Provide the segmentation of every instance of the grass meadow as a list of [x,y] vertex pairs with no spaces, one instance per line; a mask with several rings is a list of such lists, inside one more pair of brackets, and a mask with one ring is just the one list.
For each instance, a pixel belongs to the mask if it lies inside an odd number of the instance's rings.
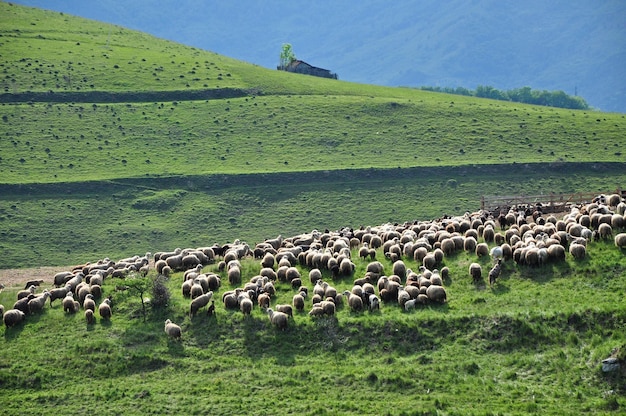
[[[479,210],[481,195],[539,195],[582,192],[608,193],[626,185],[623,150],[626,121],[624,114],[563,110],[399,88],[389,88],[283,73],[101,22],[0,2],[0,269],[26,269],[51,265],[62,271],[73,264],[243,240],[252,245],[264,239],[318,230],[420,221]],[[86,325],[83,314],[64,314],[59,301],[15,327],[0,326],[0,408],[5,415],[106,413],[111,414],[349,414],[398,415],[621,414],[626,406],[625,373],[603,374],[600,360],[626,351],[626,256],[609,241],[590,241],[586,258],[531,268],[507,262],[495,288],[471,282],[467,269],[476,256],[463,252],[446,257],[448,302],[406,312],[394,303],[384,304],[379,312],[354,312],[340,306],[334,318],[311,319],[306,313],[297,313],[285,332],[275,330],[259,307],[249,317],[223,308],[220,296],[232,287],[225,278],[216,298],[216,315],[188,317],[189,301],[181,295],[182,273],[176,273],[166,282],[172,296],[166,308],[148,308],[144,318],[138,295],[118,289],[128,283],[118,278],[105,280],[104,293],[113,297],[113,320]],[[354,278],[364,276],[366,264],[354,254],[355,276],[328,280],[340,290],[352,288]],[[162,325],[168,317],[183,327],[182,341],[168,340]],[[0,304],[10,308],[20,287],[10,285],[0,292]],[[291,303],[293,289],[282,282],[272,303]],[[243,259],[244,282],[260,272],[258,260]],[[211,100],[171,99],[187,93],[208,92]],[[210,92],[235,90],[242,97],[217,99]],[[107,95],[127,98],[114,103],[93,100]],[[154,100],[139,102],[140,93],[150,93]],[[378,257],[389,271],[392,265],[379,251]],[[43,287],[51,287],[52,276],[46,276]]]

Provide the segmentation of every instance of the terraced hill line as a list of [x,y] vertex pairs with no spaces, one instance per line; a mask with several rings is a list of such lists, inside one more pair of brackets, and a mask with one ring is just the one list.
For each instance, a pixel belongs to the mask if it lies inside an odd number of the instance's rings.
[[212,100],[221,99],[239,98],[248,96],[261,95],[261,91],[256,89],[220,88],[218,89],[188,90],[156,91],[128,91],[124,92],[108,91],[74,92],[56,92],[52,91],[40,92],[6,93],[0,94],[0,103],[46,102],[63,103],[114,103],[147,102],[180,101]]
[[485,176],[511,174],[513,169],[516,175],[541,173],[547,175],[565,170],[581,174],[587,172],[626,172],[626,162],[565,162],[539,163],[472,165],[399,168],[381,169],[377,168],[359,169],[344,169],[317,171],[236,174],[221,174],[151,177],[125,178],[113,180],[48,183],[0,184],[0,195],[43,195],[48,194],[65,195],[104,192],[113,192],[133,187],[152,189],[184,189],[188,188],[209,190],[236,187],[246,187],[265,186],[269,183],[294,184],[304,184],[313,181],[317,183],[354,183],[366,181],[379,181],[428,177],[437,178],[448,177]]

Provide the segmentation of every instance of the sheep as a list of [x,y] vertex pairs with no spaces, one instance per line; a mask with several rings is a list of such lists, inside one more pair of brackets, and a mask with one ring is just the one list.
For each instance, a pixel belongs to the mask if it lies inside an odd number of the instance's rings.
[[318,303],[319,307],[321,307],[325,315],[332,316],[335,314],[336,310],[336,306],[334,302],[332,301],[325,300]]
[[612,229],[611,225],[604,223],[600,223],[597,230],[598,234],[601,239],[606,240],[610,239],[612,236]]
[[27,297],[31,294],[35,294],[36,288],[36,286],[32,285],[31,286],[24,290],[19,291],[17,294],[17,300],[19,300]]
[[498,259],[504,258],[503,257],[503,250],[501,246],[494,246],[490,251],[490,255],[494,261]]
[[192,300],[191,304],[190,305],[190,317],[192,318],[198,310],[207,305],[211,300],[213,295],[213,291],[210,291]]
[[355,268],[355,264],[348,258],[344,258],[339,265],[339,269],[338,274],[341,276],[351,276],[354,272]]
[[477,243],[475,250],[475,254],[477,257],[481,257],[486,256],[489,254],[489,249],[487,244],[485,243],[479,243],[478,245]]
[[586,246],[583,244],[576,243],[572,243],[569,247],[569,252],[576,260],[583,259],[586,255]]
[[422,263],[425,268],[430,269],[434,268],[437,264],[437,260],[434,254],[433,253],[429,253],[423,258]]
[[316,284],[318,280],[320,280],[322,279],[322,275],[321,271],[317,268],[314,268],[309,271],[309,279],[311,283],[312,284]]
[[84,313],[87,325],[91,325],[95,323],[95,316],[94,311],[90,309],[86,309]]
[[192,300],[204,294],[204,290],[198,279],[199,278],[195,278],[190,290],[190,296]]
[[392,274],[397,275],[403,280],[406,280],[407,268],[405,264],[402,260],[398,260],[392,264]]
[[98,310],[99,314],[103,319],[108,320],[110,319],[112,315],[111,302],[109,298],[106,298],[99,306]]
[[289,319],[288,315],[282,312],[276,311],[268,307],[267,311],[269,319],[272,325],[276,327],[281,330],[286,330],[288,326],[288,319]]
[[380,310],[380,299],[374,294],[370,294],[368,300],[368,306],[371,313],[375,310]]
[[294,307],[297,311],[301,312],[304,310],[305,302],[305,296],[304,292],[300,292],[300,293],[294,295],[292,301],[292,303]]
[[614,238],[614,243],[617,248],[621,249],[626,248],[626,233],[618,233]]
[[416,304],[420,302],[419,301],[416,297],[415,299],[411,299],[405,302],[404,306],[404,310],[407,311],[407,312],[412,310],[415,309]]
[[361,311],[363,308],[363,301],[361,297],[351,292],[346,290],[343,295],[346,295],[348,299],[348,304],[351,310],[351,311],[356,312]]
[[45,304],[49,297],[50,296],[48,291],[46,290],[45,289],[41,296],[38,296],[32,299],[28,302],[28,306],[30,314],[33,314],[42,310]]
[[309,312],[309,316],[313,317],[322,316],[324,315],[324,310],[321,306],[317,306],[318,304],[316,305],[315,304]]
[[95,304],[94,297],[92,294],[88,294],[85,299],[83,303],[83,309],[86,310],[90,310],[93,312],[95,312]]
[[62,272],[56,273],[53,278],[53,282],[55,287],[59,287],[65,284],[70,278],[74,276],[73,272],[68,271],[64,271]]
[[476,263],[471,263],[469,267],[469,273],[472,278],[474,282],[479,282],[482,278],[482,269],[480,264]]
[[173,322],[169,319],[168,318],[165,322],[164,331],[168,336],[177,340],[181,339],[182,332],[181,327],[176,324],[172,323]]
[[241,271],[239,267],[238,266],[234,266],[229,268],[227,272],[228,280],[231,285],[236,285],[240,283],[241,283]]
[[430,285],[426,290],[426,294],[427,298],[431,301],[442,303],[446,302],[447,298],[447,292],[443,286],[434,285]]
[[68,292],[66,296],[64,298],[62,302],[64,312],[69,313],[74,313],[78,311],[78,308],[76,307],[77,301],[76,304],[72,292]]
[[257,299],[257,303],[259,307],[264,308],[269,308],[271,299],[268,293],[262,293],[258,295]]
[[3,317],[5,308],[4,307],[4,306],[0,304],[0,320]]
[[253,307],[253,303],[251,299],[244,294],[240,294],[238,298],[239,306],[240,309],[243,314],[248,316],[251,314]]
[[264,256],[260,263],[262,268],[273,268],[275,262],[275,258],[274,255],[268,252]]
[[491,269],[488,274],[489,284],[491,287],[495,283],[497,278],[500,276],[501,272],[501,259],[498,259],[496,263]]
[[25,318],[25,313],[20,310],[16,309],[9,309],[4,313],[3,318],[4,325],[8,328],[12,327],[22,322]]
[[291,305],[283,304],[276,304],[274,310],[280,312],[284,313],[288,316],[292,318],[293,318],[293,310]]
[[28,289],[31,286],[39,287],[44,281],[43,279],[38,279],[34,280],[30,280],[27,282],[26,283],[24,289]]

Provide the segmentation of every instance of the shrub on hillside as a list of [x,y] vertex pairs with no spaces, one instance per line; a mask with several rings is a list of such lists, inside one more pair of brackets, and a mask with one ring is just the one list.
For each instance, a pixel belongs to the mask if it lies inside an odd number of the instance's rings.
[[153,279],[152,292],[152,297],[151,304],[153,308],[163,308],[167,307],[171,296],[170,292],[166,284],[167,278],[162,275],[158,275]]

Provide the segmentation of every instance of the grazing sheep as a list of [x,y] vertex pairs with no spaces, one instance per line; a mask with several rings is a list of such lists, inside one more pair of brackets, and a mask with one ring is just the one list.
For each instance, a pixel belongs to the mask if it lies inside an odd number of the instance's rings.
[[44,309],[45,303],[49,297],[50,296],[48,291],[44,290],[43,294],[32,299],[28,302],[28,306],[30,314],[35,314],[33,313],[39,312]]
[[59,287],[65,285],[65,283],[75,275],[72,272],[68,271],[64,271],[58,273],[54,275],[53,281],[55,287]]
[[612,226],[606,223],[603,223],[599,224],[598,229],[597,229],[599,237],[604,240],[608,240],[613,237],[612,236]]
[[204,290],[198,279],[199,278],[195,278],[190,290],[190,295],[191,299],[194,299],[204,294]]
[[370,312],[374,311],[375,310],[380,310],[380,298],[374,294],[370,294],[368,300],[368,305]]
[[405,302],[404,306],[404,310],[407,311],[407,312],[412,310],[415,309],[416,304],[420,303],[419,302],[418,298],[413,298],[415,299],[411,299]]
[[9,328],[14,326],[21,322],[25,319],[25,314],[21,310],[13,309],[9,309],[4,313],[3,317],[3,321],[6,327]]
[[436,302],[442,303],[446,302],[447,298],[447,294],[445,288],[441,286],[435,285],[430,285],[426,291],[426,295],[429,300]]
[[212,290],[192,300],[192,301],[190,305],[190,317],[193,317],[197,311],[208,304],[211,301],[213,294]]
[[618,233],[614,238],[614,243],[617,248],[621,249],[626,248],[626,233]]
[[267,311],[269,319],[272,325],[276,327],[281,330],[286,330],[288,326],[288,322],[289,318],[288,315],[282,312],[276,311],[268,307]]
[[351,310],[351,311],[356,312],[363,310],[363,301],[361,297],[351,292],[346,290],[343,295],[346,295],[348,299],[348,304]]
[[320,280],[322,279],[322,275],[321,271],[317,268],[314,268],[309,271],[309,277],[311,284],[316,284],[318,280]]
[[74,313],[78,311],[78,309],[76,306],[77,302],[74,300],[72,292],[68,292],[66,296],[64,298],[62,302],[64,312],[69,313]]
[[317,306],[320,304],[315,304],[317,305],[313,305],[312,309],[309,312],[309,316],[314,317],[323,316],[324,314],[324,310],[321,306]]
[[164,331],[168,336],[177,340],[181,339],[182,332],[181,327],[176,324],[172,323],[171,319],[166,319],[165,324]]
[[112,315],[111,302],[109,298],[106,298],[99,306],[98,312],[102,319],[108,320],[110,319]]
[[495,260],[503,258],[503,250],[501,246],[495,246],[490,250],[490,254],[493,260],[495,261]]
[[447,267],[443,267],[445,268],[442,268],[440,273],[441,275],[441,279],[445,281],[449,276],[450,278],[450,269]]
[[0,320],[3,317],[5,308],[4,307],[4,306],[0,304]]
[[86,309],[84,313],[85,315],[86,323],[89,325],[91,325],[95,323],[95,316],[94,311],[90,309]]
[[36,288],[36,286],[32,285],[31,286],[24,290],[19,291],[17,294],[17,300],[19,300],[27,297],[32,294],[35,294]]
[[291,305],[283,304],[276,304],[274,310],[280,312],[284,313],[288,316],[292,318],[293,318],[293,310]]
[[336,306],[334,302],[332,301],[324,300],[326,301],[322,301],[318,304],[322,309],[325,315],[332,316],[335,314],[336,310]]
[[501,273],[501,259],[498,259],[496,263],[491,269],[488,274],[489,284],[491,286],[494,284]]
[[30,280],[27,282],[26,283],[24,289],[28,289],[31,286],[39,287],[44,281],[43,279],[38,279],[34,280]]
[[423,258],[422,262],[423,266],[427,269],[433,269],[437,264],[437,260],[434,254],[433,253],[429,253]]
[[469,273],[475,283],[480,281],[482,278],[482,268],[480,264],[476,263],[471,263],[469,267]]
[[480,243],[476,245],[475,253],[477,257],[481,257],[489,255],[489,248],[487,244],[485,243]]
[[227,272],[228,278],[229,283],[232,285],[236,285],[240,283],[241,283],[241,270],[238,266],[234,266],[229,268]]
[[93,312],[95,312],[95,304],[94,297],[92,294],[88,294],[85,298],[84,302],[83,303],[83,309],[86,310],[90,310]]
[[392,264],[392,274],[397,275],[403,280],[406,280],[407,268],[405,264],[402,260],[398,260]]
[[292,303],[294,307],[297,311],[301,312],[304,310],[305,302],[305,296],[304,292],[300,292],[300,293],[294,295],[292,301]]
[[253,303],[251,299],[244,294],[240,294],[238,298],[239,306],[240,309],[243,314],[248,316],[251,314],[253,307]]
[[583,259],[586,255],[586,246],[582,244],[576,243],[572,243],[569,247],[569,252],[576,260]]

